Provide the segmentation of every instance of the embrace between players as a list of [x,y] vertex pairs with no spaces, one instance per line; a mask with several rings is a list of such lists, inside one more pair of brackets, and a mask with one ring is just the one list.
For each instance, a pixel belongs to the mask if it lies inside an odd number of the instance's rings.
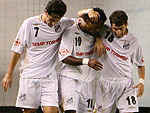
[[[21,60],[19,89],[17,99],[16,106],[22,108],[24,113],[35,113],[39,106],[42,106],[43,113],[57,113],[59,104],[60,111],[66,113],[88,113],[92,112],[101,113],[115,113],[118,107],[120,113],[127,113],[138,112],[138,104],[137,97],[143,96],[144,88],[145,67],[142,50],[139,39],[129,32],[128,27],[128,17],[124,11],[120,10],[114,11],[109,18],[111,26],[104,24],[107,18],[103,10],[99,8],[87,9],[77,12],[80,18],[78,19],[63,17],[66,12],[66,6],[64,2],[60,0],[53,0],[48,2],[44,13],[38,16],[30,17],[24,21],[17,35],[12,48],[13,54],[6,74],[2,82],[2,86],[6,92],[7,88],[11,86],[12,80],[12,73],[19,59]],[[139,82],[135,87],[134,85],[132,71],[133,63],[135,63],[138,68]],[[96,98],[94,100],[94,89],[93,85],[98,74],[100,74],[100,77],[97,83]],[[58,58],[63,63],[60,69],[56,72],[55,68],[58,62]]]

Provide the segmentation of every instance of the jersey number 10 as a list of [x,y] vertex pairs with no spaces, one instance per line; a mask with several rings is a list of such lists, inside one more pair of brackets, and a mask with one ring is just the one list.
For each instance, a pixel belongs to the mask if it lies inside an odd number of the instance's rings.
[[81,46],[82,39],[79,35],[79,37],[75,37],[75,46]]

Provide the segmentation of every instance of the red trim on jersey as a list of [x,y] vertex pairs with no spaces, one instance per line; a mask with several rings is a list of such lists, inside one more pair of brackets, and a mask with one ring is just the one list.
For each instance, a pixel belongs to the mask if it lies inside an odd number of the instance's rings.
[[20,40],[18,39],[16,39],[15,44],[15,46],[20,46],[21,44]]
[[142,58],[141,62],[142,60],[142,63],[144,63],[144,59]]
[[69,52],[65,47],[64,49],[60,49],[59,52],[60,55],[65,55],[69,53]]

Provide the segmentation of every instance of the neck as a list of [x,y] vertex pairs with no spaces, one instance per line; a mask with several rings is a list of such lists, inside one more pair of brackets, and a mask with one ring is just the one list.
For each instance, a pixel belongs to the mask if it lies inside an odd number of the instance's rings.
[[46,23],[46,14],[45,13],[41,16],[41,20],[45,23]]
[[82,32],[83,31],[85,33],[87,33],[87,30],[84,24],[82,23],[78,23],[78,25]]

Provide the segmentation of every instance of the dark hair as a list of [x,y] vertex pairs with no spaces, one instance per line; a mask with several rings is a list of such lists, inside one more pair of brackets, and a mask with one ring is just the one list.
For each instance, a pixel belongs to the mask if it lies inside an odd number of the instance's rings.
[[[106,14],[103,12],[105,11],[99,8],[93,8],[94,11],[98,12],[100,16],[99,20],[100,20],[104,23],[107,19]],[[90,20],[88,16],[88,14],[83,14],[81,17],[86,21],[88,18]]]
[[116,26],[121,26],[125,24],[126,25],[128,20],[128,16],[127,15],[124,11],[120,10],[116,10],[118,11],[114,11],[109,18],[111,25],[114,23]]
[[49,1],[46,7],[47,8],[45,8],[49,15],[53,14],[58,15],[62,17],[66,12],[67,8],[66,4],[61,0],[52,0],[50,1]]
[[103,20],[102,21],[104,24],[107,19],[106,14],[103,12],[105,11],[99,8],[93,8],[94,11],[98,12],[100,16],[99,20]]

